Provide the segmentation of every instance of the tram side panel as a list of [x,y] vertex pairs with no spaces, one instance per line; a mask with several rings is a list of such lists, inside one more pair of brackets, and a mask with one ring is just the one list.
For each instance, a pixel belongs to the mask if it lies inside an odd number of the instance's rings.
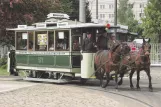
[[94,75],[95,72],[94,67],[94,53],[82,53],[81,68],[81,78],[94,78],[95,73]]
[[[25,52],[19,52],[17,51],[15,56],[16,60],[16,68],[18,69],[27,70],[44,71],[52,71],[59,72],[76,73],[80,73],[81,71],[80,66],[81,68],[81,57],[80,53],[76,54],[71,54],[70,56],[70,52],[67,52],[61,55],[54,55],[54,52],[49,54],[48,52],[41,52],[41,55],[40,52],[29,52],[31,53]],[[52,53],[53,55],[51,55]]]
[[53,53],[43,52],[41,54],[37,52],[32,52],[24,54],[23,52],[23,54],[18,52],[16,52],[16,68],[19,69],[27,69],[32,70],[49,71],[66,72],[71,72],[71,55],[70,57],[69,52],[62,55],[54,55]]

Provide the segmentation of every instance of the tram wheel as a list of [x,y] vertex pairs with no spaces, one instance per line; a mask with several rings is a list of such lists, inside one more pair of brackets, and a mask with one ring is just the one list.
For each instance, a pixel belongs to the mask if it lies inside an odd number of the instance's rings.
[[100,80],[100,84],[102,88],[105,88],[108,84],[110,80],[109,77],[109,73],[104,72],[106,73],[103,74],[103,78]]
[[85,84],[86,83],[88,79],[82,78],[80,80],[81,84]]
[[19,76],[18,72],[14,72],[14,76]]

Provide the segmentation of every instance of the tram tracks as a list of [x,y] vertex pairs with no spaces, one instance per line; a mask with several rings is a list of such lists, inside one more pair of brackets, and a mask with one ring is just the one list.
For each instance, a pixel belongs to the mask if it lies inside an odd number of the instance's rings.
[[118,90],[116,89],[111,89],[112,90],[116,90],[114,91],[110,91],[110,88],[108,91],[108,89],[104,89],[100,87],[91,87],[81,86],[77,86],[73,84],[71,84],[69,85],[75,87],[79,88],[93,90],[97,91],[106,92],[110,94],[122,97],[130,100],[140,104],[143,105],[145,106],[143,107],[155,107],[153,105],[149,104],[146,102],[133,97],[119,93],[118,94],[119,90],[118,92],[119,88]]

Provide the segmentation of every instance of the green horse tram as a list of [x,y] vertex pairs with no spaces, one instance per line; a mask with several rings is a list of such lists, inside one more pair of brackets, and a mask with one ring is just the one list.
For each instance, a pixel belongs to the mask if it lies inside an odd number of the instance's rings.
[[94,57],[95,52],[85,52],[81,50],[82,42],[85,37],[87,32],[91,34],[93,41],[96,41],[98,35],[101,31],[105,29],[105,24],[91,23],[83,23],[76,21],[69,20],[69,16],[67,14],[55,13],[48,14],[48,18],[45,22],[35,23],[30,26],[24,25],[20,25],[16,28],[8,28],[7,31],[15,31],[15,50],[13,50],[9,53],[8,62],[8,70],[9,72],[13,71],[18,74],[20,72],[24,72],[25,76],[24,80],[33,81],[43,81],[59,83],[65,83],[77,78],[81,78],[81,80],[87,80],[85,79],[95,78],[94,71]]

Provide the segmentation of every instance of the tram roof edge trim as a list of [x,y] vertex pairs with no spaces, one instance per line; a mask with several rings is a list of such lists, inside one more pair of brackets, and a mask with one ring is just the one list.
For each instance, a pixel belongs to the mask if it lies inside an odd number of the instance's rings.
[[45,30],[58,29],[63,28],[61,29],[65,28],[68,29],[73,28],[77,28],[90,27],[105,27],[105,25],[103,24],[87,23],[81,23],[77,24],[72,24],[64,26],[57,26],[53,27],[39,28],[33,27],[29,26],[31,27],[27,26],[27,28],[22,28],[24,29],[20,28],[6,28],[6,30],[14,30],[12,31],[16,30],[14,31],[19,30]]

